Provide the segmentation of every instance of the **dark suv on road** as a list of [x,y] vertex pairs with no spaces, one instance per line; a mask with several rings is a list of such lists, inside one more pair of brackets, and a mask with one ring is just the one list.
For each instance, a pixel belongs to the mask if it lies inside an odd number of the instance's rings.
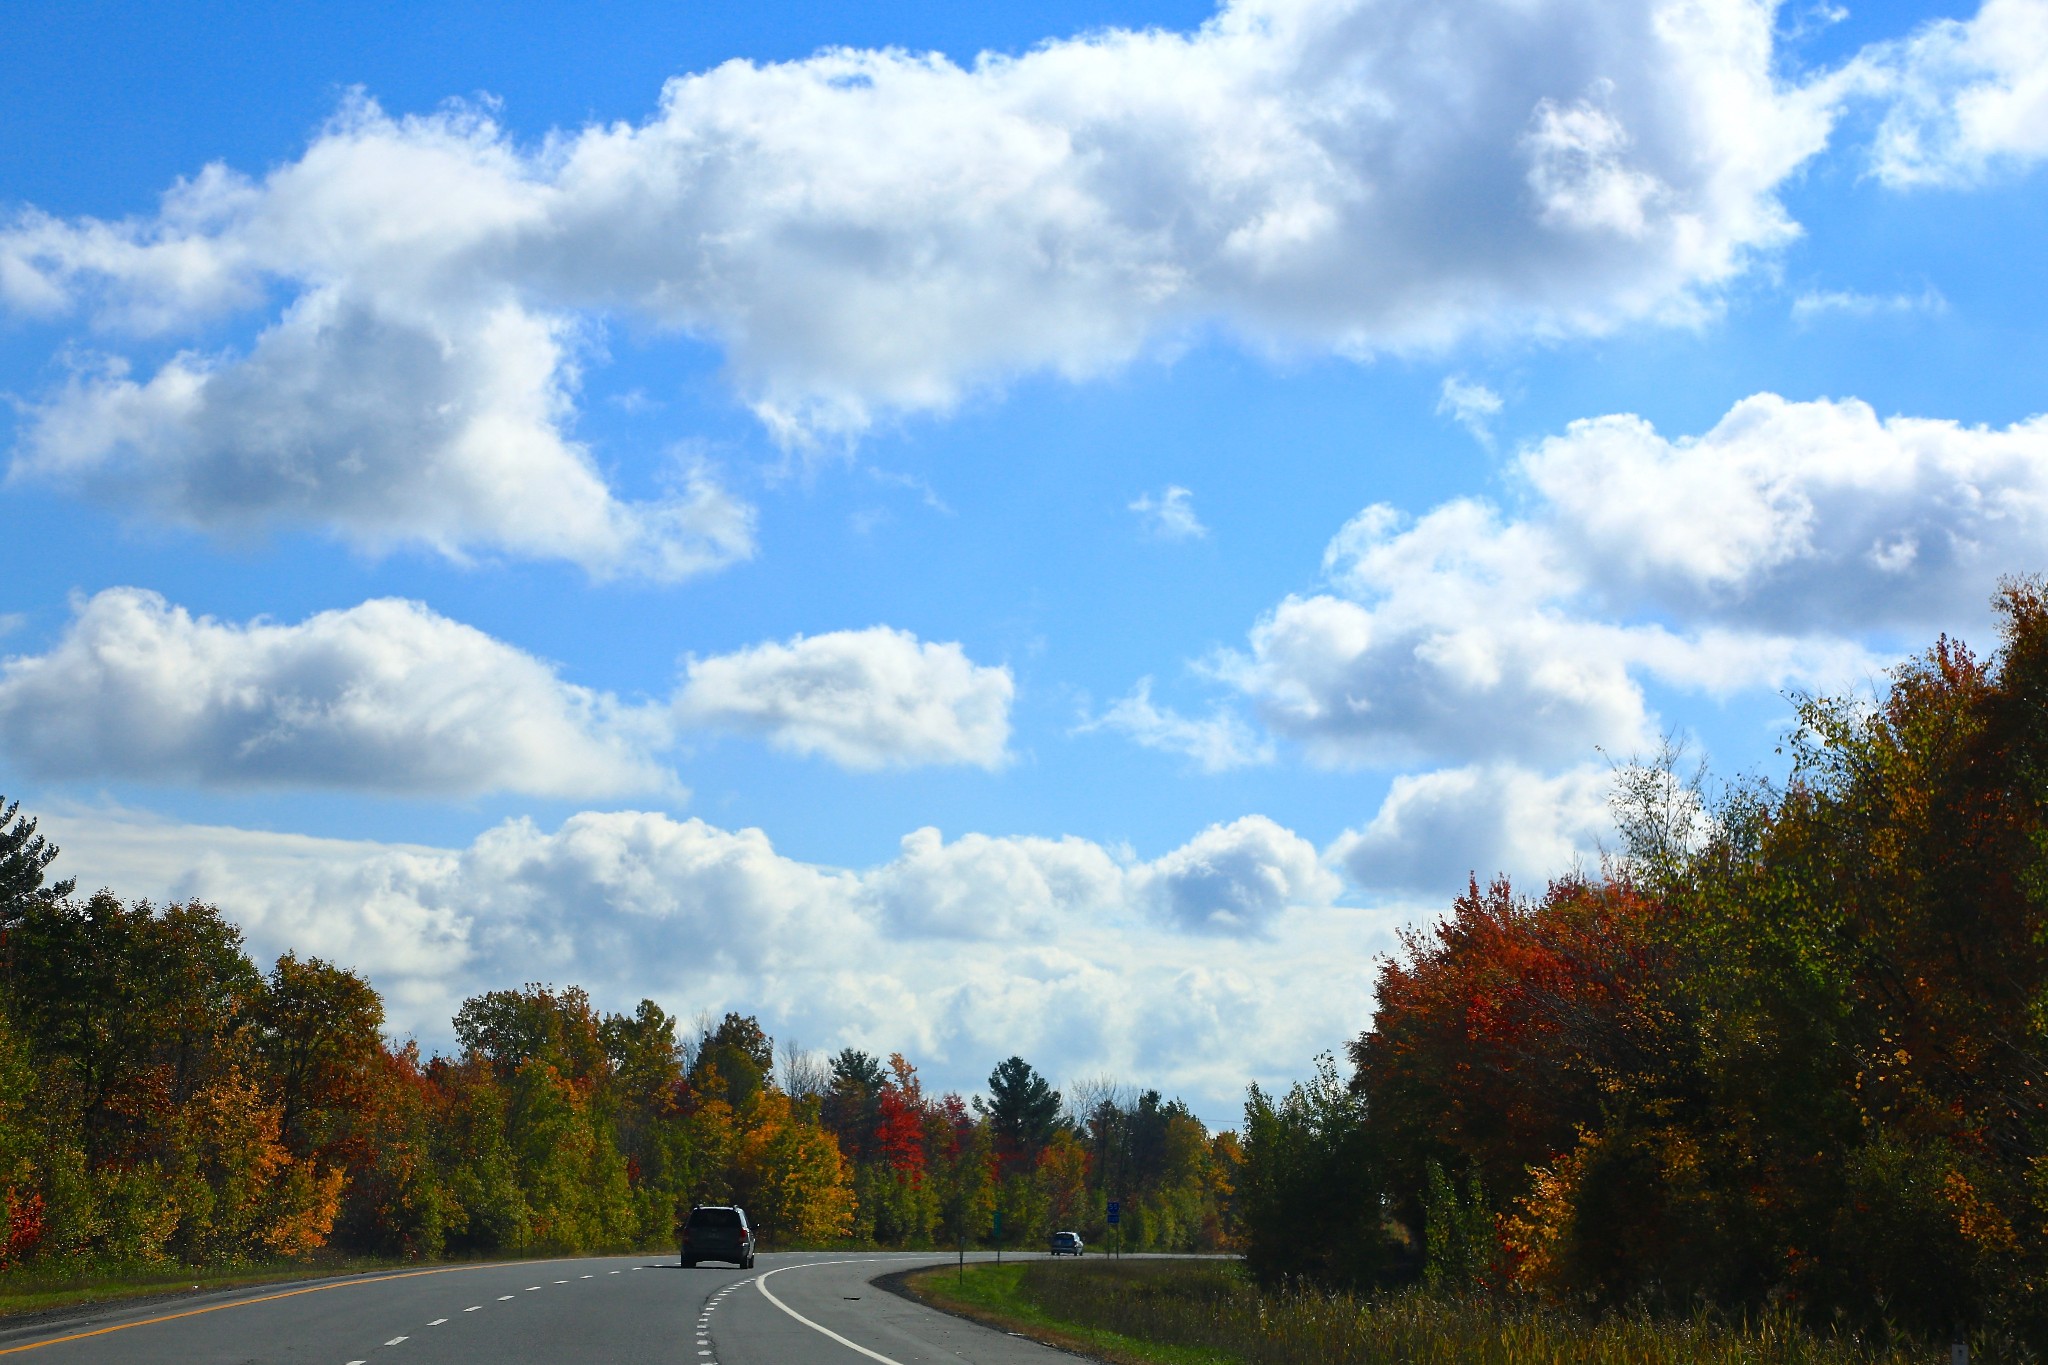
[[693,1268],[704,1259],[730,1262],[746,1270],[754,1266],[756,1240],[743,1208],[736,1206],[697,1205],[691,1209],[681,1231],[680,1261],[683,1268]]

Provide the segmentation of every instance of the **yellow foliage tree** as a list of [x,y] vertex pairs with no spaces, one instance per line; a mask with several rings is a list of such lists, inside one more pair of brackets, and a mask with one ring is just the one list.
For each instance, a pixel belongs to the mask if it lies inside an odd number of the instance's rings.
[[808,1115],[796,1112],[787,1096],[774,1089],[762,1089],[748,1102],[734,1166],[742,1197],[754,1222],[782,1245],[838,1240],[850,1233],[855,1211],[853,1185],[835,1138]]

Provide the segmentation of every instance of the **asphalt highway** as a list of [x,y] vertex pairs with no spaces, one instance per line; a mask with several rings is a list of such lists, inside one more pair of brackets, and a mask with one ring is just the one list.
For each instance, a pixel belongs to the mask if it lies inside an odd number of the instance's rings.
[[0,1357],[18,1356],[27,1365],[246,1365],[257,1361],[313,1365],[408,1365],[684,1362],[688,1365],[1039,1365],[1074,1357],[910,1302],[871,1283],[880,1274],[953,1259],[922,1253],[763,1253],[751,1272],[711,1264],[685,1271],[672,1258],[588,1258],[467,1266],[302,1282],[125,1307],[111,1305],[60,1318],[0,1326]]

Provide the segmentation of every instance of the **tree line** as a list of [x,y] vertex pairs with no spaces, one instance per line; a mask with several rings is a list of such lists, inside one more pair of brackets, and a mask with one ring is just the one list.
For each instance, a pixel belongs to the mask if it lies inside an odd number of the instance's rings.
[[1596,874],[1564,877],[1534,896],[1475,880],[1440,922],[1410,931],[1379,973],[1373,1024],[1347,1047],[1348,1075],[1326,1056],[1314,1077],[1278,1096],[1251,1090],[1239,1198],[1247,1258],[1260,1276],[1359,1287],[1420,1280],[1448,1291],[1607,1310],[1792,1310],[1819,1324],[1944,1342],[1959,1328],[2004,1339],[2028,1359],[2048,1352],[2048,594],[2032,580],[2007,582],[1998,597],[2002,646],[1987,659],[1946,638],[1899,668],[1872,699],[1800,698],[1785,781],[1739,780],[1711,798],[1672,761],[1621,770],[1615,804],[1624,845]]
[[385,1036],[383,1001],[360,973],[287,951],[264,973],[249,957],[237,927],[210,904],[129,901],[46,879],[57,852],[13,804],[0,823],[0,1271],[71,1263],[208,1265],[336,1252],[411,1258],[672,1245],[680,1215],[694,1202],[743,1203],[767,1245],[1032,1245],[1057,1228],[1101,1238],[1107,1200],[1121,1199],[1123,1243],[1135,1249],[1210,1250],[1231,1244],[1238,1149],[1233,1133],[1211,1134],[1182,1102],[1098,1081],[1064,1097],[1020,1056],[996,1066],[986,1096],[929,1095],[910,1060],[847,1048],[830,1058],[775,1044],[755,1017],[735,1012],[688,1028],[648,999],[629,1014],[598,1011],[584,990],[531,984],[469,997],[453,1018],[454,1052],[438,1056]]

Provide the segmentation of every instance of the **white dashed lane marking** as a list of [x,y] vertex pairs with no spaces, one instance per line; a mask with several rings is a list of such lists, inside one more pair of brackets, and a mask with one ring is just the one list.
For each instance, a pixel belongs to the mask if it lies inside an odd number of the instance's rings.
[[[409,1340],[409,1336],[401,1335],[382,1343],[387,1347],[397,1346]],[[445,1317],[430,1320],[426,1325],[430,1327],[438,1327],[446,1324],[452,1319]],[[463,1313],[473,1313],[483,1310],[483,1304],[469,1306],[463,1309]],[[508,1294],[497,1297],[499,1302],[513,1301],[517,1296]],[[363,1359],[347,1361],[345,1365],[368,1365]],[[536,1292],[542,1289],[541,1284],[527,1287],[526,1292]],[[596,1278],[595,1273],[580,1275],[581,1280],[590,1280]],[[553,1281],[557,1285],[565,1285],[571,1282],[565,1279]],[[712,1354],[707,1350],[701,1350],[697,1353],[703,1357]],[[701,1329],[698,1333],[701,1345],[705,1334]],[[623,1272],[611,1269],[608,1274],[618,1274]],[[708,1321],[700,1316],[700,1325]],[[639,1266],[633,1266],[635,1270],[643,1268]]]

